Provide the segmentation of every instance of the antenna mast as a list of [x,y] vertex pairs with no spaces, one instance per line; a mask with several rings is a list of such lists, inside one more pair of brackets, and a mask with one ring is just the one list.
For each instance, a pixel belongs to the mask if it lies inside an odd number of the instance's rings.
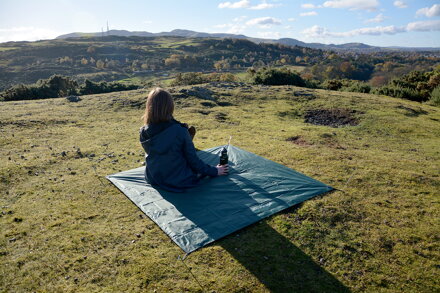
[[108,20],[107,23],[107,35],[109,35],[109,29]]

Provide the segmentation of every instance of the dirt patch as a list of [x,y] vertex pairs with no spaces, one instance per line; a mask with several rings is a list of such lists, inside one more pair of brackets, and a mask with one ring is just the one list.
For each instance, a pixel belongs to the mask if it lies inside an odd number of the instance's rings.
[[220,112],[216,113],[214,116],[215,120],[217,120],[219,122],[224,122],[228,120],[227,114]]
[[299,136],[293,136],[288,138],[287,137],[286,141],[290,142],[296,145],[303,146],[311,146],[312,144],[306,141],[303,137]]
[[113,98],[110,102],[110,106],[120,108],[131,108],[140,109],[144,107],[145,107],[145,100],[132,100],[124,98]]
[[328,147],[337,149],[342,150],[346,150],[347,148],[339,144],[339,143],[336,137],[336,133],[324,133],[319,136],[323,139],[319,142],[322,144]]
[[229,102],[217,102],[218,105],[224,107],[229,106],[233,106],[235,105]]
[[349,125],[349,126],[353,126],[358,125],[359,121],[354,115],[358,113],[357,111],[349,109],[344,109],[338,108],[336,109],[315,109],[306,111],[304,118],[306,123],[310,123],[316,125],[322,125],[326,126],[335,127],[335,128]]
[[293,118],[297,118],[302,116],[302,113],[297,109],[292,109],[294,110],[284,111],[278,112],[277,115],[282,118],[286,117]]
[[395,108],[406,110],[405,111],[407,112],[403,114],[406,116],[412,117],[416,117],[420,115],[424,115],[428,114],[428,112],[420,108],[416,110],[417,109],[412,109],[412,108],[401,105],[400,105]]
[[210,108],[215,107],[216,105],[215,103],[207,101],[208,102],[201,102],[200,104],[205,107]]
[[30,127],[43,126],[58,125],[75,124],[76,122],[77,121],[69,120],[24,120],[20,121],[0,121],[0,127],[11,125],[19,127]]
[[82,100],[79,96],[73,95],[69,95],[71,96],[66,97],[66,100],[69,102],[78,102]]
[[313,93],[305,91],[296,91],[292,94],[296,97],[301,97],[306,99],[307,100],[312,100],[316,99],[316,97]]
[[212,111],[200,110],[195,110],[192,112],[198,113],[203,115],[207,115],[211,113],[212,113]]

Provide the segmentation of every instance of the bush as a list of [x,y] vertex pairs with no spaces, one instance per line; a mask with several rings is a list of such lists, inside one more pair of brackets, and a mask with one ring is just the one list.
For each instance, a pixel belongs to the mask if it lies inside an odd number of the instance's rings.
[[37,99],[54,98],[65,96],[72,94],[76,94],[77,82],[67,77],[59,75],[52,75],[49,79],[45,79],[39,80],[36,84],[26,85],[20,84],[14,86],[3,92],[0,96],[4,101]]
[[206,83],[211,82],[232,82],[236,81],[236,77],[230,73],[217,73],[205,74],[198,72],[189,72],[185,73],[178,73],[175,78],[171,83],[172,86],[185,85],[190,85]]
[[54,75],[47,79],[41,79],[35,84],[38,89],[38,95],[42,98],[55,98],[65,96],[72,94],[76,94],[76,88],[78,87],[78,83],[68,77],[63,76],[59,75]]
[[12,87],[0,94],[0,100],[8,101],[54,98],[62,97],[70,95],[83,94],[93,94],[138,89],[138,85],[127,84],[123,84],[115,82],[108,83],[103,81],[99,83],[88,80],[86,80],[84,84],[79,87],[77,82],[67,77],[59,75],[54,75],[47,79],[39,80],[36,84],[26,85],[20,84]]
[[371,87],[367,84],[364,82],[354,81],[350,81],[352,82],[348,85],[341,88],[340,89],[341,91],[352,92],[366,93],[370,93],[371,89]]
[[402,87],[393,85],[387,85],[389,86],[385,86],[375,89],[374,93],[377,94],[389,96],[399,98],[406,99],[414,101],[418,101],[420,102],[425,100],[416,90],[409,88]]
[[308,80],[305,80],[305,87],[309,88],[316,89],[320,88],[320,82],[317,80],[312,79]]
[[306,85],[304,80],[300,76],[297,72],[292,71],[287,68],[275,69],[277,68],[264,68],[264,67],[257,70],[251,77],[252,82],[256,84],[273,85],[292,85],[304,87]]
[[336,91],[342,88],[343,86],[343,84],[341,80],[333,79],[329,80],[325,80],[322,84],[322,87],[325,89],[330,90],[334,90]]
[[36,88],[33,86],[29,86],[21,84],[13,86],[12,87],[3,92],[0,96],[3,101],[25,100],[34,99],[36,95]]
[[100,82],[94,82],[89,80],[85,80],[84,84],[79,88],[79,94],[85,95],[90,94],[95,94],[113,92],[120,91],[131,90],[139,88],[137,85],[129,84],[124,84],[115,82],[111,82],[109,83],[104,81]]
[[178,73],[175,78],[171,83],[172,86],[183,85],[191,85],[204,83],[208,82],[206,77],[202,73],[196,72],[190,72],[186,73]]
[[438,86],[432,91],[431,96],[429,101],[433,104],[437,106],[440,106],[440,86]]

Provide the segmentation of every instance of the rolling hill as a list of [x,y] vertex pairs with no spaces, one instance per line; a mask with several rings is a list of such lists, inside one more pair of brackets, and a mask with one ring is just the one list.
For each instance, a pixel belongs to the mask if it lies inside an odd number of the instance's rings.
[[248,37],[240,34],[216,33],[206,33],[180,29],[176,29],[169,32],[154,33],[143,31],[111,30],[105,32],[85,33],[78,33],[80,32],[66,34],[58,36],[56,39],[74,38],[88,36],[96,37],[105,36],[130,36],[153,37],[167,36],[195,38],[228,38],[245,39],[257,43],[277,43],[292,46],[297,46],[327,50],[341,50],[343,51],[348,50],[362,52],[366,52],[389,51],[393,50],[400,51],[440,51],[440,48],[416,47],[385,47],[371,46],[366,44],[360,43],[331,44],[313,43],[307,43],[291,38],[269,39]]

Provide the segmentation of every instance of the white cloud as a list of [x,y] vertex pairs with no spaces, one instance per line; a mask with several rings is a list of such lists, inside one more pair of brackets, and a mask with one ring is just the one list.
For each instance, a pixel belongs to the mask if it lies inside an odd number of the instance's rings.
[[263,1],[263,2],[255,6],[250,7],[249,9],[256,10],[260,10],[272,8],[282,5],[280,4],[270,4],[265,1]]
[[261,28],[269,28],[274,25],[280,25],[281,23],[282,22],[278,19],[271,17],[261,17],[259,18],[255,18],[250,20],[246,22],[246,25],[251,26],[258,26]]
[[308,12],[300,13],[300,16],[315,16],[319,14],[315,11],[310,11],[312,12]]
[[254,6],[251,6],[251,2],[248,0],[240,0],[242,1],[234,2],[223,2],[218,5],[218,8],[228,8],[233,9],[244,8],[254,10],[261,10],[268,9],[276,7],[281,6],[281,4],[277,4],[269,3],[268,4],[266,0],[264,0],[260,3]]
[[221,24],[213,26],[216,28],[222,29],[226,29],[228,30],[222,32],[233,34],[239,34],[243,33],[246,28],[246,26],[245,25],[237,24]]
[[0,28],[0,42],[17,41],[33,41],[47,39],[52,39],[56,37],[62,33],[53,30],[41,28],[31,27],[14,27],[12,28]]
[[240,0],[242,1],[234,2],[223,2],[218,5],[218,8],[226,8],[235,9],[242,8],[246,8],[250,6],[250,1],[248,0]]
[[370,27],[357,29],[345,32],[331,32],[327,29],[316,25],[301,32],[307,37],[310,38],[315,38],[338,37],[351,37],[361,35],[375,35],[375,36],[384,34],[393,35],[399,33],[406,32],[406,27],[387,26],[383,27],[384,26]]
[[433,6],[429,8],[429,7],[422,8],[418,10],[417,9],[416,15],[418,16],[423,15],[421,16],[431,17],[436,16],[440,16],[440,4],[434,4]]
[[248,16],[239,16],[241,17],[237,17],[233,19],[233,22],[240,22],[244,21],[247,17]]
[[257,32],[257,35],[262,38],[279,39],[281,36],[282,35],[278,32]]
[[407,8],[407,4],[405,2],[401,1],[394,1],[393,5],[394,3],[394,7],[395,6],[399,8]]
[[375,11],[377,8],[379,4],[378,0],[331,0],[333,1],[328,1],[324,2],[323,6],[329,8],[347,8],[351,10],[362,10]]
[[230,24],[219,24],[214,26],[216,28],[227,28],[233,26]]
[[371,19],[366,20],[365,23],[380,23],[384,21],[385,20],[385,16],[384,18],[383,14],[378,14],[377,16]]
[[151,24],[154,23],[150,20],[145,20],[144,19],[143,24]]
[[251,19],[244,23],[244,21],[248,16],[242,16],[240,17],[234,18],[232,22],[230,23],[215,25],[214,27],[222,30],[227,29],[226,33],[231,33],[236,34],[243,33],[247,28],[252,27],[257,27],[265,29],[271,28],[275,25],[281,25],[281,20],[271,17],[263,17]]
[[248,17],[244,16],[234,18],[233,22],[224,24],[214,25],[215,28],[223,29],[227,29],[227,33],[235,33],[233,34],[241,33],[245,30],[250,27],[254,27],[255,26],[261,28],[266,29],[270,28],[275,25],[281,25],[281,20],[271,17],[263,17],[251,19],[244,23],[242,22]]
[[420,31],[424,32],[429,31],[440,31],[440,20],[437,20],[433,21],[422,21],[409,23],[406,27],[407,31]]
[[288,18],[289,23],[290,22],[293,22],[297,20],[294,18]]
[[350,31],[341,33],[337,33],[343,37],[347,36],[366,35],[380,35],[384,34],[393,35],[399,33],[405,32],[405,29],[401,27],[397,27],[393,25],[389,26],[382,26],[363,28],[357,29]]
[[302,31],[301,33],[305,35],[306,37],[311,38],[317,38],[328,37],[329,35],[329,31],[325,28],[321,27],[317,25],[315,25]]
[[405,26],[401,27],[391,26],[381,26],[361,28],[345,32],[331,32],[326,28],[315,25],[300,32],[304,35],[309,38],[348,37],[352,37],[360,35],[370,35],[377,36],[385,34],[390,35],[407,32],[419,32],[436,31],[440,31],[440,20],[436,20],[434,21],[422,21],[409,23]]
[[317,8],[314,4],[308,3],[304,4],[303,5],[302,3],[301,8],[306,9],[313,9]]

